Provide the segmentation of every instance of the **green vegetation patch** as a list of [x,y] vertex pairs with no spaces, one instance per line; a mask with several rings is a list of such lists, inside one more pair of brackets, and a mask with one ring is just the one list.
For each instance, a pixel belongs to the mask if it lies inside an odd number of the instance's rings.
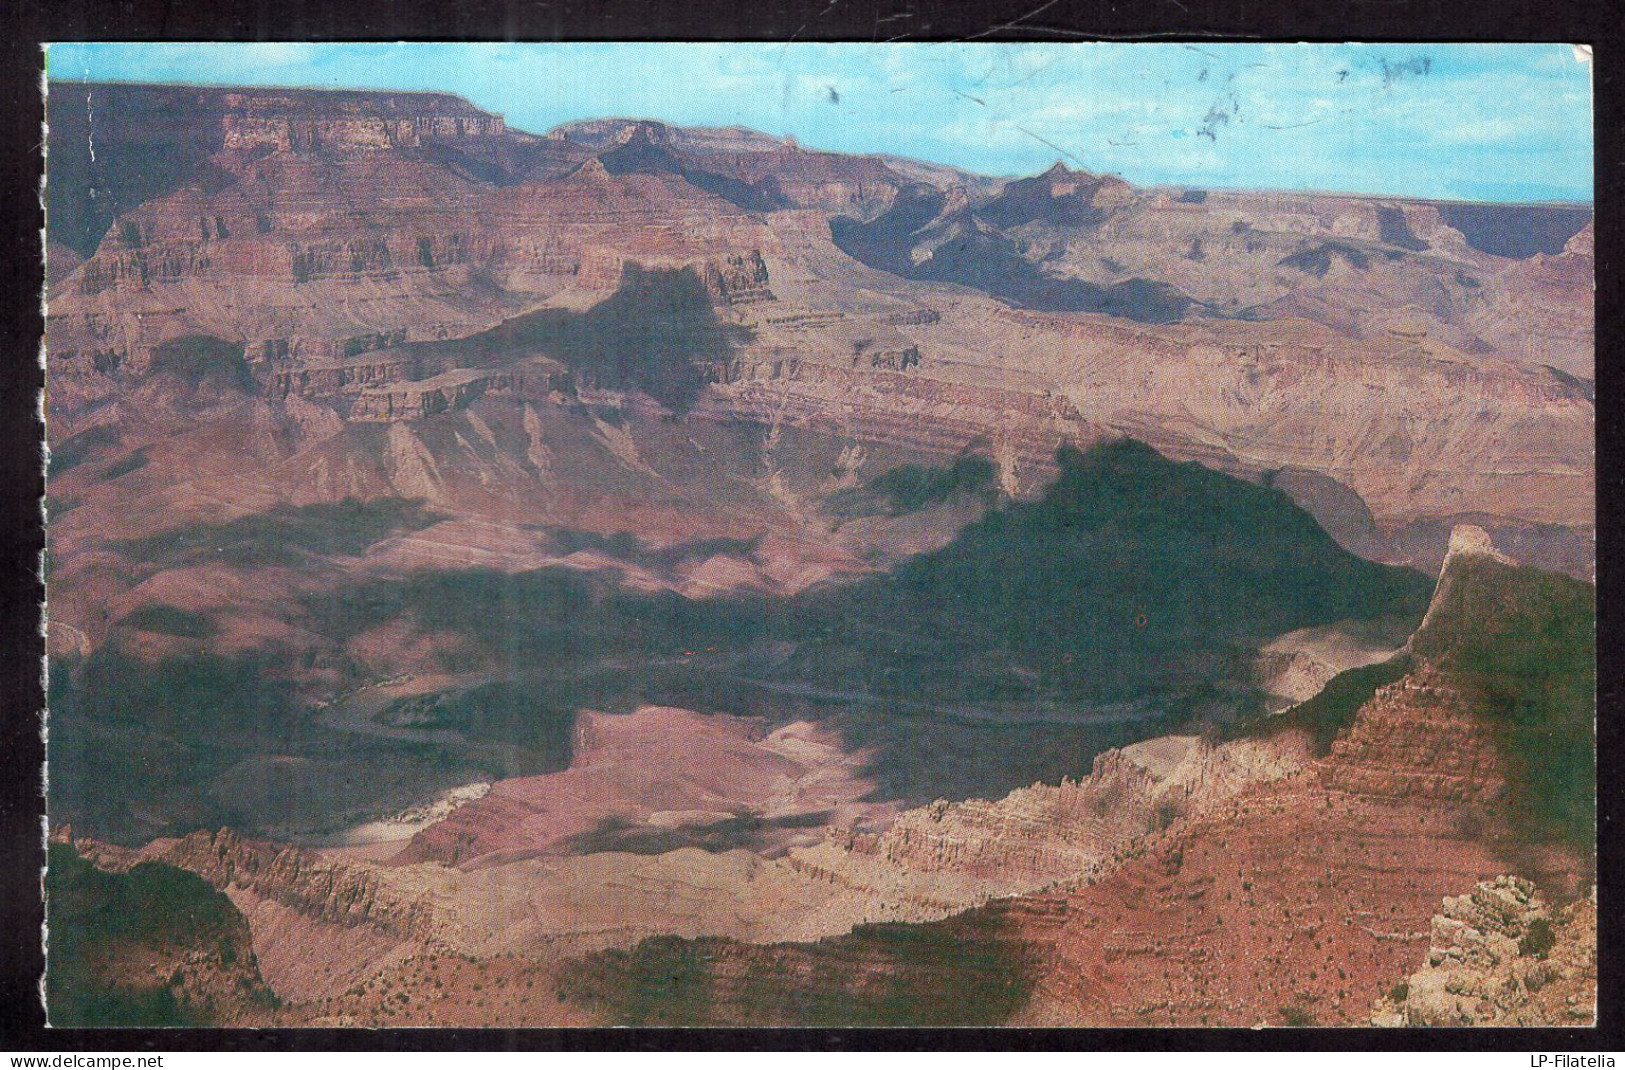
[[888,469],[863,486],[840,491],[831,497],[829,509],[837,517],[852,517],[882,513],[897,516],[914,513],[956,498],[968,498],[992,505],[998,497],[997,470],[988,458],[966,454],[947,466],[908,464]]
[[219,968],[240,967],[250,979],[250,996],[264,1001],[270,995],[257,982],[257,972],[244,960],[250,944],[247,924],[228,898],[195,874],[164,864],[146,861],[121,874],[100,871],[66,844],[50,844],[46,883],[49,936],[47,999],[52,1025],[65,1027],[102,1026],[154,1027],[210,1025],[208,1012],[190,1003],[171,976],[154,981],[149,970],[154,963],[179,965],[193,955],[207,955]]
[[561,995],[602,1010],[614,1024],[637,1026],[789,1025],[813,1027],[976,1026],[1003,1024],[1027,1002],[1033,987],[1033,972],[1024,945],[999,938],[996,927],[982,911],[944,923],[863,925],[846,935],[808,944],[744,945],[721,939],[648,938],[632,949],[601,952],[566,964],[560,983]]
[[241,517],[221,523],[193,525],[115,544],[115,548],[139,563],[171,567],[219,560],[238,567],[299,566],[311,556],[359,555],[382,539],[427,527],[445,518],[425,508],[420,501],[390,498],[362,502],[349,497],[341,502],[300,506],[280,505],[268,512]]
[[216,625],[209,617],[174,606],[161,603],[153,603],[139,608],[125,615],[119,622],[122,627],[186,638],[205,639],[212,637],[217,631]]
[[1412,645],[1417,656],[1441,666],[1479,706],[1496,734],[1510,768],[1525,832],[1533,839],[1557,837],[1589,851],[1596,844],[1596,622],[1595,587],[1565,575],[1507,565],[1484,556],[1458,559],[1447,577],[1449,585]]

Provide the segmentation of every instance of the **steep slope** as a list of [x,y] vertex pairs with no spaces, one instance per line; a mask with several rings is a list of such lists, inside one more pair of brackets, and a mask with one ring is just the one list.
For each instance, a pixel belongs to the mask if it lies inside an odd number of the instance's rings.
[[277,1002],[259,974],[246,921],[226,897],[192,873],[158,862],[145,862],[118,873],[95,868],[63,841],[50,844],[46,884],[49,957],[46,992],[49,1021],[54,1027],[140,1027],[253,1025],[267,1022]]
[[[1573,899],[1591,869],[1588,849],[1563,838],[1568,820],[1590,806],[1590,764],[1564,743],[1592,706],[1582,663],[1590,633],[1584,585],[1504,564],[1489,554],[1482,533],[1462,532],[1445,567],[1428,621],[1418,632],[1403,677],[1371,690],[1326,757],[1301,773],[1255,786],[1235,800],[1146,836],[1087,879],[1049,893],[999,902],[921,930],[918,947],[960,946],[974,978],[990,954],[1002,963],[1009,998],[993,1003],[995,1020],[1034,1025],[1152,1025],[1350,1024],[1366,1020],[1373,1002],[1408,971],[1429,938],[1430,919],[1441,897],[1517,866],[1553,898]],[[629,954],[585,958],[570,975],[579,997],[612,1019],[793,1023],[800,1008],[838,999],[847,1013],[866,1014],[861,994],[919,969],[903,941],[885,930],[862,930],[820,943],[763,950],[723,944],[647,943]],[[1579,673],[1577,684],[1520,705],[1485,689],[1501,675],[1485,671],[1472,655],[1494,634],[1501,667],[1544,658]],[[1519,726],[1534,726],[1558,743],[1553,762],[1532,763]],[[635,977],[661,976],[678,959],[690,965],[676,989],[637,988]],[[893,1008],[891,1022],[921,1021],[918,1007]]]
[[[841,250],[866,265],[923,281],[952,283],[976,288],[1020,307],[1048,311],[1095,312],[1143,322],[1161,323],[1179,320],[1192,300],[1168,285],[1136,277],[1107,285],[1045,274],[1022,253],[1020,244],[998,229],[999,224],[1018,225],[1042,217],[1064,226],[1081,226],[1103,217],[1104,210],[1094,208],[1089,198],[1049,196],[1044,203],[1034,203],[1036,195],[1012,191],[1015,182],[976,213],[965,206],[962,191],[957,209],[949,206],[956,198],[929,187],[913,187],[904,191],[884,214],[866,223],[844,216],[831,220],[831,236]],[[1047,190],[1052,173],[1034,181]]]
[[218,155],[279,149],[395,147],[439,154],[448,164],[485,158],[492,164],[506,156],[513,170],[545,170],[563,148],[507,130],[500,119],[451,94],[294,89],[245,89],[129,83],[101,83],[52,78],[47,102],[53,139],[48,225],[54,239],[88,258],[117,217],[146,201],[186,186],[220,187],[232,182],[231,166]]
[[[698,362],[676,405],[756,437],[760,481],[811,543],[871,554],[822,530],[822,502],[885,464],[945,460],[970,449],[994,461],[1004,489],[1029,495],[1052,475],[1055,446],[1129,432],[1166,451],[1252,478],[1287,467],[1329,481],[1357,500],[1333,533],[1364,554],[1432,569],[1451,523],[1466,519],[1520,539],[1536,559],[1590,575],[1592,512],[1588,230],[1525,261],[1482,252],[1427,204],[1329,196],[1149,191],[1065,167],[1000,186],[735,132],[687,132],[661,124],[612,120],[537,139],[446,95],[58,84],[52,244],[79,257],[55,256],[49,327],[52,443],[122,433],[95,451],[132,485],[165,483],[164,443],[195,466],[246,454],[254,471],[206,488],[211,499],[256,512],[265,500],[421,495],[447,451],[412,441],[420,421],[455,422],[485,394],[570,395],[554,366],[519,367],[496,353],[425,362],[402,348],[471,338],[545,308],[579,312],[614,296],[631,269],[693,272],[738,341]],[[202,345],[246,366],[246,394],[177,420],[147,372],[175,344]],[[347,425],[405,422],[386,448],[403,472],[378,474],[380,445]],[[527,465],[480,460],[479,483],[498,487]],[[663,442],[632,435],[616,449],[657,463]],[[1497,216],[1500,227],[1545,230],[1535,209]],[[312,469],[267,471],[305,451]],[[638,400],[598,394],[593,403],[625,410]],[[201,506],[170,500],[162,508],[176,517]],[[479,453],[478,427],[455,429]],[[489,514],[535,496],[515,493]]]

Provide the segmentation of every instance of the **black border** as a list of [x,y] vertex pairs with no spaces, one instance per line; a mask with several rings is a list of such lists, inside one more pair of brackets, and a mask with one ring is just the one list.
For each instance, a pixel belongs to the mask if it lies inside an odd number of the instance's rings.
[[1300,4],[1262,0],[866,0],[765,0],[752,4],[659,0],[365,0],[16,0],[4,19],[3,162],[5,255],[0,271],[7,306],[0,328],[6,363],[0,379],[0,630],[0,926],[0,1049],[44,1053],[77,1051],[686,1050],[1295,1050],[1619,1051],[1625,1048],[1620,933],[1610,917],[1599,943],[1599,1026],[1588,1029],[1469,1030],[1015,1029],[731,1029],[45,1030],[39,1000],[43,789],[37,713],[43,703],[37,558],[42,546],[38,344],[44,328],[39,306],[41,42],[56,40],[906,40],[1292,40],[1585,42],[1595,47],[1599,589],[1599,888],[1605,911],[1623,887],[1618,829],[1624,809],[1620,785],[1608,775],[1625,750],[1625,673],[1619,672],[1620,623],[1617,543],[1625,478],[1617,463],[1623,430],[1617,388],[1625,378],[1621,251],[1625,248],[1625,19],[1616,0],[1357,0]]

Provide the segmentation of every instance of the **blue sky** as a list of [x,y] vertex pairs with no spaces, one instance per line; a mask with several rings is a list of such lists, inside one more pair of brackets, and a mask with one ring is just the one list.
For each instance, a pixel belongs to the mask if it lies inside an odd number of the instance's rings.
[[743,125],[833,151],[898,153],[998,175],[1033,173],[1061,159],[1070,166],[1117,173],[1137,183],[1326,190],[1485,200],[1592,199],[1591,67],[1568,45],[1050,44],[956,43],[796,44],[289,44],[60,44],[48,50],[52,78],[439,90],[459,94],[520,128],[540,132],[572,119],[629,115],[692,125]]

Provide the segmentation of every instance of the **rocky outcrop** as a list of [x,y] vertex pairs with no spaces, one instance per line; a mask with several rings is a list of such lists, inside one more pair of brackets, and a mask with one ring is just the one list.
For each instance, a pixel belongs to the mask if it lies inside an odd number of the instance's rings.
[[[1417,634],[1423,633],[1439,616],[1441,609],[1451,606],[1457,588],[1463,582],[1466,565],[1473,560],[1485,560],[1513,566],[1513,560],[1497,550],[1489,536],[1482,528],[1475,525],[1461,524],[1452,529],[1445,557],[1440,567],[1439,578],[1427,612],[1417,630]],[[1405,644],[1408,651],[1415,645],[1415,636]]]
[[[1494,1019],[1556,1022],[1573,1007],[1589,1013],[1595,973],[1586,973],[1587,899],[1573,906],[1575,965],[1558,970],[1507,966],[1512,949],[1540,955],[1542,908],[1525,883],[1502,878],[1448,904],[1442,920],[1433,919],[1441,896],[1505,872],[1505,855],[1525,852],[1505,788],[1511,766],[1489,707],[1478,701],[1454,662],[1424,660],[1434,646],[1417,644],[1422,661],[1398,685],[1379,690],[1355,712],[1347,732],[1323,759],[1247,783],[1239,791],[1114,846],[1109,858],[1050,888],[992,901],[978,910],[907,930],[915,946],[992,945],[976,961],[998,956],[1016,993],[995,1020],[1038,1026],[1171,1025],[1342,1025],[1368,1022],[1374,996],[1416,998],[1390,986],[1424,954],[1449,976],[1422,980],[1415,1021]],[[873,933],[783,949],[705,948],[700,959],[724,964],[702,971],[708,1021],[762,1021],[747,984],[778,993],[771,1007],[810,1006],[849,990],[872,991],[913,968],[909,953],[873,957]],[[1000,805],[937,806],[900,819],[894,845],[927,863],[975,857],[956,829],[972,828]],[[584,959],[572,976],[581,998],[625,1012],[625,956]],[[1553,887],[1569,887],[1587,865],[1582,853],[1546,843],[1545,866]],[[1513,1013],[1526,992],[1560,975],[1573,982],[1553,1008]],[[1482,540],[1463,532],[1448,574],[1454,579],[1490,554]],[[1005,826],[1015,843],[1034,794],[1016,793]],[[667,957],[686,950],[676,945],[638,949],[630,958]],[[912,1008],[893,1005],[885,1025],[911,1020]],[[1493,627],[1493,621],[1452,619],[1448,627]],[[936,825],[947,833],[938,845],[919,832]],[[1106,759],[1096,773],[1122,767],[1119,757]],[[687,1012],[657,999],[642,1006]],[[1143,771],[1125,782],[1147,784]]]
[[1504,761],[1496,741],[1482,729],[1480,710],[1444,677],[1428,669],[1418,669],[1394,684],[1381,687],[1363,707],[1349,731],[1335,742],[1331,757],[1321,767],[1322,779],[1329,789],[1368,796],[1490,807],[1505,794]]
[[1383,1026],[1588,1026],[1596,1021],[1596,892],[1565,907],[1552,909],[1529,881],[1505,875],[1478,883],[1468,894],[1444,898],[1442,911],[1433,917],[1425,966],[1394,986],[1373,1012],[1371,1023]]
[[[327,361],[354,358],[353,342],[371,336],[419,341],[472,336],[541,301],[576,307],[619,289],[628,264],[694,269],[726,322],[752,332],[706,369],[708,408],[730,420],[785,421],[902,448],[952,452],[991,439],[1040,474],[1057,443],[1132,433],[1172,455],[1251,475],[1288,468],[1332,480],[1359,497],[1383,531],[1467,514],[1586,532],[1592,522],[1591,401],[1584,381],[1487,354],[1482,338],[1519,330],[1528,317],[1485,313],[1502,328],[1462,327],[1485,301],[1455,297],[1437,314],[1380,305],[1388,293],[1433,293],[1443,272],[1452,293],[1540,293],[1556,330],[1590,306],[1586,288],[1498,281],[1510,270],[1585,275],[1585,230],[1559,254],[1514,261],[1485,259],[1421,204],[1295,194],[1217,194],[1181,199],[1065,168],[986,194],[969,185],[937,191],[944,213],[1015,231],[1062,283],[1073,276],[1107,292],[1134,275],[1127,260],[1146,256],[1140,276],[1209,295],[1214,308],[1261,308],[1283,289],[1216,296],[1287,271],[1270,267],[1310,238],[1358,243],[1372,280],[1331,273],[1268,314],[1141,324],[1116,314],[1014,311],[984,296],[1005,270],[995,258],[968,275],[982,292],[865,269],[831,242],[831,213],[869,218],[911,184],[874,159],[807,152],[778,140],[715,132],[694,137],[661,124],[612,121],[530,141],[455,100],[435,95],[129,91],[104,86],[89,93],[110,121],[137,125],[142,111],[196,110],[210,174],[120,201],[121,212],[86,263],[59,280],[49,317],[53,419],[63,428],[138,384],[149,353],[179,335],[245,339],[273,396],[352,387]],[[365,386],[439,374],[444,366],[414,373],[356,368]],[[1412,552],[1378,535],[1359,549],[1397,562]],[[251,149],[225,149],[226,116],[242,125],[233,138],[266,138]],[[377,398],[354,411],[368,421],[402,410]],[[1389,331],[1395,316],[1420,318],[1425,335]],[[338,123],[312,147],[301,123]],[[1123,270],[1083,265],[1084,244]],[[1200,263],[1183,256],[1194,235],[1210,252]],[[422,413],[423,398],[404,398],[405,411]]]
[[264,150],[308,153],[323,150],[359,150],[420,147],[429,142],[502,137],[506,130],[503,117],[481,113],[458,98],[437,94],[425,94],[388,100],[389,109],[406,115],[370,114],[378,100],[358,97],[339,102],[319,97],[316,108],[300,107],[301,102],[268,94],[230,94],[225,101],[227,112],[223,117],[223,150],[246,152]]
[[422,380],[390,386],[365,389],[350,406],[349,419],[357,421],[386,421],[426,417],[462,409],[492,386],[495,376],[471,370],[456,370]]
[[364,926],[390,935],[426,935],[434,931],[431,907],[419,900],[403,898],[366,869],[330,860],[298,847],[244,838],[228,828],[215,832],[199,831],[177,841],[156,841],[140,853],[137,859],[155,859],[197,874],[219,889],[241,889],[277,902],[315,920],[350,927]]
[[714,299],[730,305],[775,299],[769,287],[769,271],[758,249],[745,254],[728,254],[722,262],[707,261],[702,265],[701,278]]
[[[927,884],[931,874],[950,873],[976,878],[979,900],[1029,890],[1089,873],[1128,841],[1222,804],[1251,786],[1288,776],[1309,761],[1308,738],[1285,734],[1269,741],[1239,740],[1217,745],[1193,736],[1159,737],[1098,755],[1088,776],[1051,785],[1036,784],[995,800],[942,801],[901,814],[879,834],[837,833],[830,842],[850,857],[853,874],[862,873],[862,863],[880,862]],[[842,856],[825,850],[815,863],[837,873],[842,869]],[[815,864],[812,851],[792,858],[804,864]]]
[[703,396],[691,416],[725,422],[748,419],[771,428],[787,424],[858,441],[921,450],[948,458],[991,439],[998,453],[1024,472],[1028,488],[1040,484],[1042,475],[1053,472],[1055,450],[1064,443],[1086,448],[1108,435],[1079,416],[1070,398],[1052,391],[1029,392],[953,382],[921,374],[917,348],[866,351],[844,360],[805,359],[791,352],[741,356],[711,370],[717,388]]

